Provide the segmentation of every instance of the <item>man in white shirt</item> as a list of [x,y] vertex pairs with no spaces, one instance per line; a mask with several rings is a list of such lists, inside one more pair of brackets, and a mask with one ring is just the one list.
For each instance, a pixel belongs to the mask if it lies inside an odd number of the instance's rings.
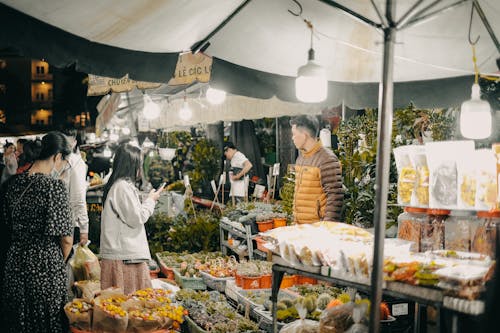
[[89,220],[87,210],[86,200],[87,184],[86,180],[87,170],[87,166],[81,156],[77,143],[77,130],[66,130],[65,134],[73,150],[73,152],[67,157],[67,166],[60,176],[61,180],[65,183],[68,189],[71,209],[72,213],[73,226],[79,229],[79,244],[84,245],[88,242]]
[[232,142],[226,142],[224,145],[224,156],[230,161],[232,174],[230,172],[231,189],[230,196],[234,196],[237,201],[241,201],[247,194],[247,189],[245,185],[249,183],[244,181],[247,174],[253,166],[251,162],[247,159],[245,155],[236,149],[236,148]]

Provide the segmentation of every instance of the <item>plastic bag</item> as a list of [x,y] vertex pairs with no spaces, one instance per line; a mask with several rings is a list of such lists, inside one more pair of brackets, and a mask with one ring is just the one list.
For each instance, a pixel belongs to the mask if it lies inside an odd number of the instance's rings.
[[282,333],[314,333],[318,332],[319,328],[319,322],[311,320],[305,319],[300,319],[285,325],[280,331]]
[[345,304],[330,308],[325,309],[322,313],[320,317],[319,328],[319,333],[343,333],[347,331],[354,323],[353,316],[354,303],[350,302],[350,303]]
[[70,261],[70,264],[73,270],[74,276],[76,281],[87,280],[100,280],[100,266],[99,261],[96,255],[89,249],[87,245],[82,246],[78,245],[75,250],[75,252]]
[[366,303],[362,304],[357,304],[354,306],[353,313],[353,318],[354,324],[345,332],[348,333],[368,333],[369,329],[366,324],[368,322],[366,321],[367,307],[368,307]]
[[96,280],[86,280],[82,281],[78,281],[73,284],[77,288],[78,292],[78,297],[80,297],[86,300],[92,300],[95,296],[96,293],[101,289],[100,285],[100,281]]

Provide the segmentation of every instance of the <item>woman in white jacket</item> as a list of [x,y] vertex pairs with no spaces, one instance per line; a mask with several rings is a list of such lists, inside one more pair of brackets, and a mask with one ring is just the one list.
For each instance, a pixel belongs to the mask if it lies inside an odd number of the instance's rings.
[[101,288],[105,289],[113,286],[123,288],[126,295],[140,289],[151,287],[151,283],[147,261],[151,258],[144,225],[152,214],[157,201],[163,188],[151,191],[145,201],[141,203],[139,192],[136,186],[137,181],[141,179],[142,156],[140,148],[128,143],[123,143],[118,148],[114,157],[112,173],[104,189],[104,206],[101,218],[100,251],[101,261]]

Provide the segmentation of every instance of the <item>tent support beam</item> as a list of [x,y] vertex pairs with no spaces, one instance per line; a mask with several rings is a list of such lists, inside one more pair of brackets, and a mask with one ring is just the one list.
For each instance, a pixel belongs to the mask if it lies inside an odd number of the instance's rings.
[[383,25],[379,23],[377,23],[358,13],[340,4],[335,1],[329,0],[318,0],[332,7],[339,9],[344,12],[352,16],[360,21],[378,29],[382,29]]
[[[241,4],[212,31],[202,40],[196,43],[192,46],[191,47],[191,52],[194,54],[200,51],[215,34],[220,30],[236,16],[251,0],[246,0]],[[204,48],[206,49],[208,46]]]
[[383,26],[388,28],[389,24],[386,19],[385,16],[382,15],[376,3],[375,4],[375,0],[371,0],[372,5]]
[[477,0],[473,0],[473,5],[477,12],[490,36],[498,51],[499,53],[500,51],[500,44],[493,30],[478,1]]
[[[382,80],[379,86],[379,101],[378,114],[376,172],[376,189],[374,216],[374,240],[373,263],[371,275],[371,295],[370,322],[369,333],[377,333],[380,331],[380,304],[382,297],[384,244],[387,210],[387,205],[389,182],[392,131],[394,86],[393,80],[394,60],[394,42],[397,29],[392,25],[383,30],[384,36]],[[393,21],[393,16],[395,13],[395,0],[386,0],[386,17],[389,22]]]
[[419,6],[424,0],[418,0],[399,20],[400,21],[396,22],[396,28],[399,28],[405,24],[413,17]]
[[456,2],[445,7],[438,9],[437,10],[425,15],[421,16],[418,16],[423,13],[424,13],[430,9],[432,7],[438,3],[438,1],[436,1],[425,8],[404,26],[400,27],[400,30],[403,29],[407,28],[421,22],[432,18],[447,11],[451,10],[458,6],[462,5],[465,3],[471,1],[469,0],[460,0]]

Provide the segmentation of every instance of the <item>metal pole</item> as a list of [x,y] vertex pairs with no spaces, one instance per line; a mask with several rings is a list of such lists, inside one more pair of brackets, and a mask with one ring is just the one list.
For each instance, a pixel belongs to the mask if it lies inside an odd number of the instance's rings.
[[395,14],[395,1],[387,0],[386,5],[386,15],[389,26],[384,29],[383,70],[381,83],[379,89],[378,127],[377,131],[378,135],[376,169],[376,191],[374,217],[374,242],[373,263],[371,279],[370,333],[378,333],[380,330],[380,304],[382,296],[383,272],[383,256],[385,232],[389,176],[391,149],[392,123],[393,113],[393,74],[394,44],[396,31],[392,15]]
[[498,51],[499,53],[500,51],[500,44],[489,22],[478,1],[477,0],[473,0],[473,6],[474,6],[484,25],[490,36]]

